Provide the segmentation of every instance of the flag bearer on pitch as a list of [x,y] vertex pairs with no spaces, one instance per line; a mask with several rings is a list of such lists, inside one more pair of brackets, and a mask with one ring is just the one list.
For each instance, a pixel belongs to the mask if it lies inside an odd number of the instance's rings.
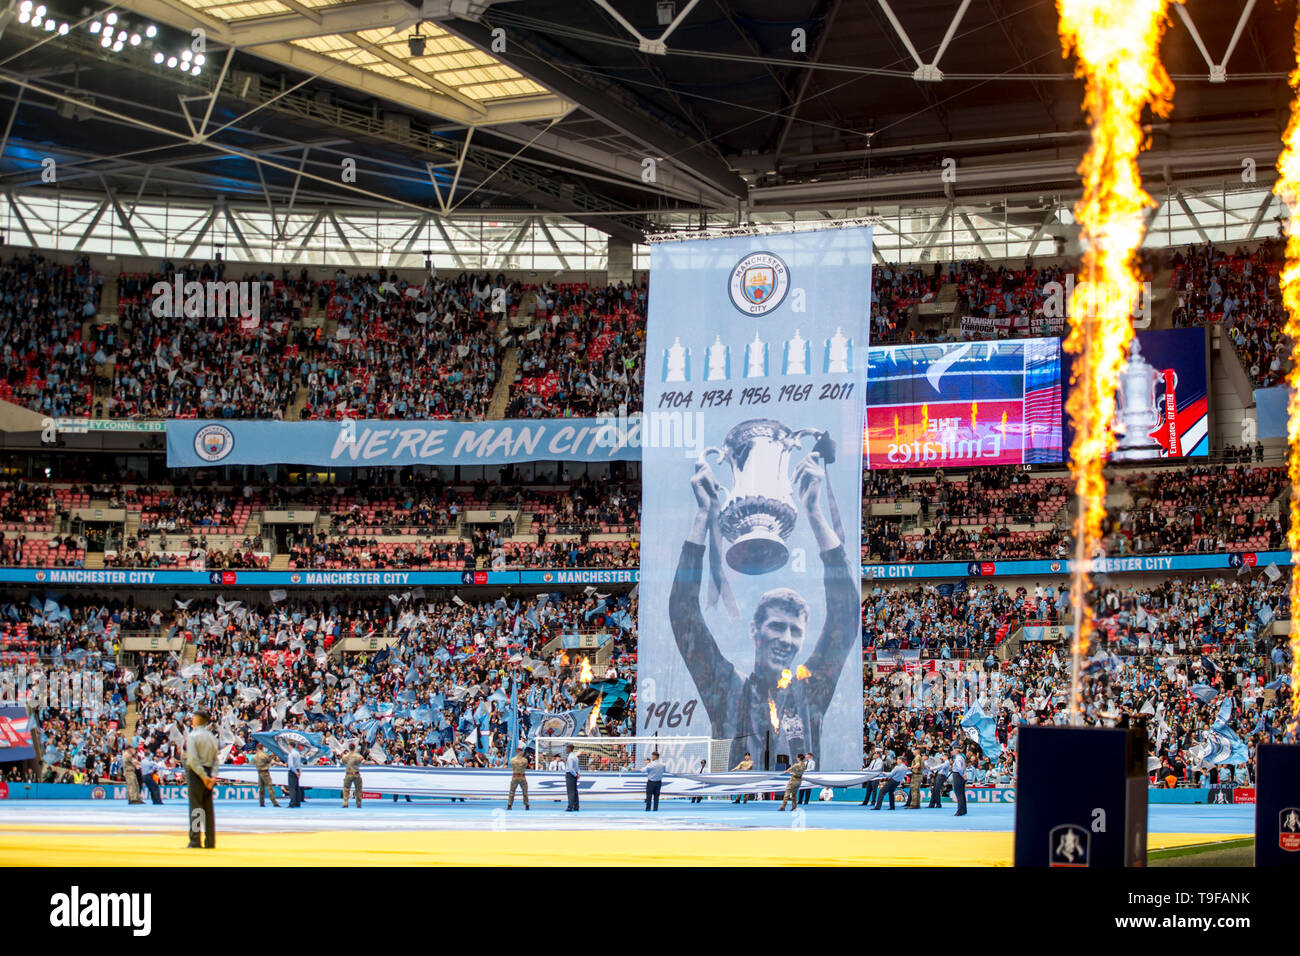
[[362,802],[362,782],[360,771],[363,760],[360,754],[356,752],[356,742],[349,743],[348,752],[341,758],[345,771],[343,783],[343,801],[342,805],[345,809],[348,803],[349,787],[355,792],[355,806],[360,809]]
[[530,809],[526,776],[528,761],[522,752],[517,752],[515,756],[509,760],[509,765],[512,773],[508,799],[507,810],[512,809],[517,787],[521,789],[525,810]]
[[799,753],[795,762],[784,772],[789,774],[791,778],[787,784],[779,810],[784,811],[788,799],[791,803],[791,811],[796,809],[801,782],[806,768],[804,761],[804,755]]
[[271,754],[267,753],[263,744],[259,742],[251,759],[258,772],[258,790],[259,806],[264,806],[266,797],[268,793],[274,806],[279,806],[275,787],[270,776],[269,769],[274,759]]

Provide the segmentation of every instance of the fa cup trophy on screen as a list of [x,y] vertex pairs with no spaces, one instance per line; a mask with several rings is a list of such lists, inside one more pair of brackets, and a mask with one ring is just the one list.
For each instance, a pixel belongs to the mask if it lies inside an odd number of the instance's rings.
[[1162,454],[1162,446],[1151,437],[1163,421],[1162,409],[1165,389],[1176,387],[1176,379],[1168,386],[1164,375],[1143,358],[1139,341],[1134,337],[1127,363],[1120,373],[1117,394],[1115,430],[1119,437],[1112,460],[1139,460],[1159,458]]
[[710,454],[731,465],[734,480],[731,491],[723,489],[718,524],[729,545],[726,554],[727,564],[737,572],[750,575],[764,574],[782,568],[788,560],[787,541],[793,529],[797,515],[790,475],[790,458],[808,436],[825,437],[821,430],[810,428],[793,430],[781,422],[769,419],[753,419],[736,424],[727,433],[721,447],[706,448],[698,460],[705,464]]

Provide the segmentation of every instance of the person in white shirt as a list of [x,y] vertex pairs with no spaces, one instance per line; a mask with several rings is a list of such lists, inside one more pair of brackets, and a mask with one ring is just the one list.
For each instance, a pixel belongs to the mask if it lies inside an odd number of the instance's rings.
[[302,791],[300,783],[300,774],[302,767],[302,759],[297,744],[291,744],[287,756],[286,762],[290,795],[289,808],[301,807]]
[[659,799],[662,786],[662,780],[667,767],[660,759],[659,754],[656,750],[645,764],[646,784],[645,809],[647,812],[658,811]]
[[[866,782],[866,792],[861,806],[871,806],[876,796],[880,786],[880,778],[877,777]],[[883,757],[879,749],[873,751],[872,759],[866,768],[867,771],[879,774],[883,772]]]
[[578,780],[580,775],[578,757],[571,743],[566,746],[565,778],[568,801],[566,812],[579,812]]
[[951,755],[951,779],[953,787],[953,794],[957,804],[957,810],[954,816],[962,816],[967,814],[965,790],[966,762],[964,751],[959,747],[955,747]]
[[[808,804],[811,797],[812,787],[799,790],[798,797],[796,803],[804,805]],[[816,766],[813,754],[809,753],[804,755],[805,773],[810,773],[814,771]]]
[[941,808],[942,794],[951,764],[948,758],[942,756],[938,758],[940,762],[932,769],[931,796],[927,808]]

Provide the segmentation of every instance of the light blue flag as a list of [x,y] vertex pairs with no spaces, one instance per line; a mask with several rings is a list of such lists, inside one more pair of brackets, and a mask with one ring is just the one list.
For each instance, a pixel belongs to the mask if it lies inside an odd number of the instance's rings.
[[1233,712],[1233,699],[1227,696],[1221,705],[1216,719],[1207,735],[1211,749],[1206,759],[1212,763],[1223,763],[1237,765],[1246,763],[1249,757],[1247,746],[1228,724]]
[[1210,748],[1203,761],[1208,763],[1240,765],[1247,762],[1249,758],[1248,747],[1230,727],[1217,725],[1207,733],[1207,742]]
[[1189,688],[1189,693],[1201,703],[1208,703],[1214,699],[1217,695],[1217,691],[1211,686],[1203,684],[1197,684]]
[[516,682],[510,677],[510,691],[507,709],[507,759],[512,759],[516,754],[518,739],[518,710]]
[[275,731],[254,732],[252,736],[254,740],[262,743],[268,751],[285,760],[288,755],[288,744],[293,743],[305,747],[302,753],[302,758],[305,763],[330,755],[329,749],[320,733],[293,729],[283,729]]
[[567,737],[576,736],[579,730],[585,729],[590,716],[591,706],[567,711],[550,713],[538,711],[528,714],[529,725],[528,738],[530,742],[540,735],[546,737]]
[[996,724],[993,718],[984,714],[978,704],[973,704],[962,719],[961,724],[970,739],[978,744],[986,757],[997,758],[1001,755],[1002,747],[996,736]]

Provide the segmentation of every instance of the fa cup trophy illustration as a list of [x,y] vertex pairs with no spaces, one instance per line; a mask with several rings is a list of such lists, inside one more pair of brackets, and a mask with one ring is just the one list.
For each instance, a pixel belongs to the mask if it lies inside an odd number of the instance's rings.
[[711,454],[731,465],[734,480],[732,490],[723,489],[717,524],[730,545],[725,555],[728,565],[738,572],[751,575],[768,573],[784,566],[788,559],[787,541],[793,529],[797,515],[790,475],[790,458],[808,436],[823,436],[823,431],[811,428],[793,430],[781,422],[769,419],[753,419],[736,424],[727,433],[721,447],[707,447],[698,460],[703,465]]
[[[1120,435],[1113,458],[1117,460],[1141,460],[1161,457],[1163,447],[1151,437],[1163,421],[1162,406],[1165,377],[1142,357],[1140,343],[1134,338],[1127,363],[1120,373],[1117,395],[1115,431]],[[1170,387],[1176,387],[1176,378]]]

